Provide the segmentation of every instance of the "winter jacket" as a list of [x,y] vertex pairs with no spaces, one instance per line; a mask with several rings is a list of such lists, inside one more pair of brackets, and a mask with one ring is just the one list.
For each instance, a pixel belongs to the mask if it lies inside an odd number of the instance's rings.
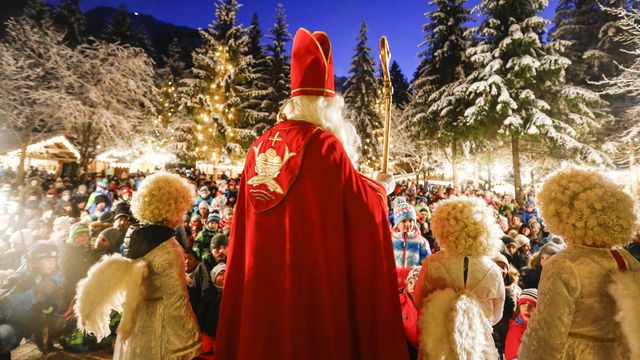
[[215,235],[222,232],[220,228],[216,230],[210,230],[205,226],[202,231],[197,235],[192,246],[193,249],[196,253],[201,261],[207,261],[211,256],[210,244],[213,237]]
[[58,274],[42,277],[31,274],[23,274],[12,277],[5,282],[2,289],[3,294],[0,300],[0,324],[9,324],[20,339],[34,335],[36,340],[41,340],[45,323],[52,338],[61,335],[65,325],[65,321],[61,314],[67,306],[62,300],[61,278]]
[[430,245],[420,233],[419,229],[416,227],[411,232],[404,234],[394,229],[392,232],[392,238],[396,267],[399,268],[410,268],[414,266],[420,266],[427,256],[431,255]]
[[533,288],[537,289],[539,284],[542,271],[542,267],[532,267],[526,266],[521,271],[520,283],[519,284],[522,289]]
[[214,199],[210,196],[205,199],[200,196],[198,196],[196,200],[195,207],[194,205],[193,211],[196,213],[198,213],[199,205],[201,202],[206,202],[209,206],[212,202],[213,200]]
[[514,255],[513,258],[513,262],[511,263],[518,271],[522,271],[523,268],[527,266],[530,258],[529,254],[525,253],[519,249]]
[[518,358],[517,352],[521,344],[523,335],[527,327],[527,323],[516,314],[516,317],[510,321],[510,326],[506,337],[505,344],[505,360],[513,360]]
[[535,208],[533,212],[530,212],[526,211],[522,214],[521,218],[524,225],[527,225],[529,220],[534,217],[538,219],[540,218],[536,209]]
[[517,284],[513,283],[505,287],[505,300],[502,318],[498,323],[493,326],[493,337],[496,347],[498,350],[499,354],[503,354],[505,350],[505,341],[510,325],[510,321],[513,317],[516,311],[517,304],[517,300],[521,294],[522,290]]
[[406,337],[408,341],[416,350],[419,346],[418,313],[418,309],[417,309],[413,300],[407,293],[401,292],[400,295],[400,302],[402,314],[402,318]]
[[98,255],[88,246],[79,247],[72,244],[64,244],[61,256],[60,266],[63,279],[64,296],[64,300],[68,305],[74,297],[77,283],[87,275],[89,269],[98,259]]

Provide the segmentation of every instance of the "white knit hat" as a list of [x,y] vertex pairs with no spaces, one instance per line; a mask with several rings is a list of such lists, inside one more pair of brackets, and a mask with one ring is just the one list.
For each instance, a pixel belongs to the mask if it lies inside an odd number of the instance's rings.
[[518,249],[525,245],[526,245],[530,244],[530,240],[525,235],[519,234],[514,239],[516,243]]

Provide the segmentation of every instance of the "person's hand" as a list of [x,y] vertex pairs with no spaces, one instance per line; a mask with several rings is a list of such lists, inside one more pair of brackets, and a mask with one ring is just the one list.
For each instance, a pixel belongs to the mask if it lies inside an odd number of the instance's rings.
[[377,181],[385,187],[387,195],[391,194],[395,189],[396,184],[394,179],[392,175],[385,173],[380,172],[376,174],[375,179]]

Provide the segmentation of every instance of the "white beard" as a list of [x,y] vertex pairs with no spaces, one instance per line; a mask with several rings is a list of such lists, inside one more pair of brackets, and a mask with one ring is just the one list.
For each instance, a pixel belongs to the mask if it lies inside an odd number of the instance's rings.
[[361,141],[354,126],[348,120],[343,117],[342,111],[344,106],[344,102],[341,96],[330,97],[303,95],[292,98],[281,111],[285,115],[288,120],[295,120],[306,121],[319,126],[336,136],[342,144],[347,154],[354,165],[357,163],[359,154],[358,151]]

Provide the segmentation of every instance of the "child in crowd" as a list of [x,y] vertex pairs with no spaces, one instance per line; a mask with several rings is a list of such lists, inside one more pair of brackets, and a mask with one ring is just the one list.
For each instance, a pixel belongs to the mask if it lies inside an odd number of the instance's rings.
[[392,238],[399,288],[404,287],[406,278],[413,266],[420,266],[426,257],[431,255],[430,245],[422,235],[416,224],[417,217],[415,209],[403,198],[397,198],[394,202],[394,217],[395,225],[392,230]]
[[532,316],[533,316],[537,306],[537,299],[538,291],[534,288],[529,289],[524,289],[517,302],[517,310],[516,314],[510,323],[509,330],[506,337],[505,344],[505,359],[509,360],[518,359],[518,350],[521,344],[523,335]]
[[217,234],[221,232],[219,227],[220,223],[220,216],[216,213],[211,213],[207,218],[204,228],[196,237],[193,244],[193,248],[196,253],[201,261],[209,261],[211,256],[210,247],[211,239]]
[[65,321],[61,314],[66,307],[62,299],[62,284],[60,276],[56,270],[57,266],[58,250],[54,244],[37,243],[30,248],[27,260],[27,271],[21,274],[19,273],[7,279],[2,286],[0,300],[0,359],[11,359],[10,351],[19,345],[23,338],[30,338],[44,351],[51,347],[52,341],[61,334],[65,326]]
[[405,287],[400,290],[400,302],[402,314],[402,318],[409,351],[410,359],[414,360],[418,358],[419,339],[418,320],[418,310],[415,304],[413,297],[415,291],[415,287],[421,270],[421,266],[416,266],[412,268],[407,277]]

